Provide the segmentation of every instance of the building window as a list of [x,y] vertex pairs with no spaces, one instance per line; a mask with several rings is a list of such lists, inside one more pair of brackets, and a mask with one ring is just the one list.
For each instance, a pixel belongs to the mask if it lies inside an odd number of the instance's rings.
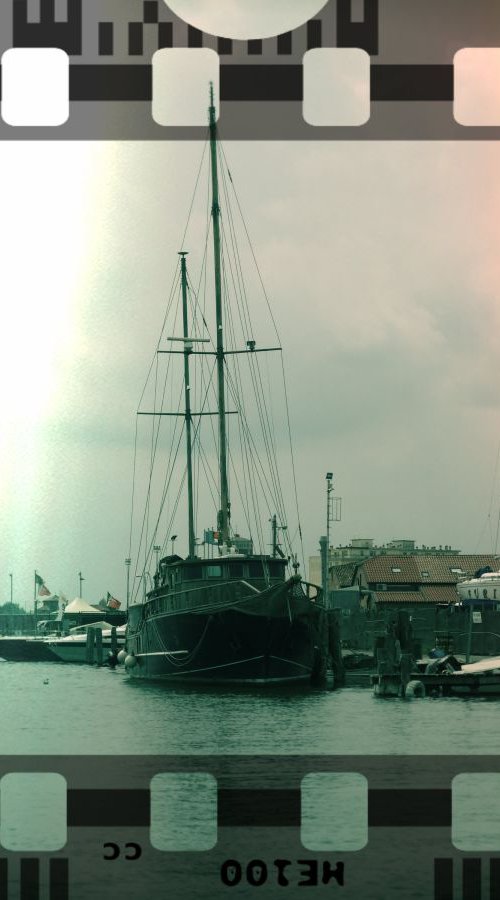
[[462,568],[450,568],[450,572],[454,574],[458,574],[460,575],[465,574]]
[[391,571],[394,573],[399,573],[401,572],[401,568],[397,567],[392,567]]
[[222,577],[222,567],[219,565],[213,565],[211,566],[207,566],[205,570],[206,576],[207,578],[218,577]]
[[429,577],[429,572],[427,571],[422,571],[421,573],[421,577]]

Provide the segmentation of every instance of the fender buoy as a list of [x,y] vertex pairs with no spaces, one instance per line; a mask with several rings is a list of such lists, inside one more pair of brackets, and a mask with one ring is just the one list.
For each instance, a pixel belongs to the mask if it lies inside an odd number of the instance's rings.
[[410,698],[421,698],[425,697],[425,689],[424,685],[421,681],[417,680],[411,680],[406,686],[405,693],[405,697]]

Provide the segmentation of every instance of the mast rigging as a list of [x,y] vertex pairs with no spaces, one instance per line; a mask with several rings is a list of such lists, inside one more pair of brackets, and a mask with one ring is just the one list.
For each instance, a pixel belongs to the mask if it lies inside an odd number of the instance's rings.
[[219,192],[218,180],[216,114],[214,103],[214,91],[211,83],[210,90],[209,125],[212,186],[212,212],[214,255],[215,285],[216,339],[217,377],[218,399],[220,503],[220,509],[218,515],[219,544],[229,545],[229,532],[230,506],[227,469],[227,446],[225,401],[224,346],[222,296],[220,219]]

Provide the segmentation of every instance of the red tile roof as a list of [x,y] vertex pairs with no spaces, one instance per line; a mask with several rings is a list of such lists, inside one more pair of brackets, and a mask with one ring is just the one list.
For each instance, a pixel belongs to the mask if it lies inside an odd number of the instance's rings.
[[423,585],[420,592],[425,599],[429,602],[438,603],[454,603],[458,601],[458,596],[456,588],[454,585]]
[[450,556],[394,556],[384,555],[373,557],[360,564],[367,582],[371,584],[384,583],[407,584],[454,584],[467,575],[473,575],[476,570],[484,566],[489,566],[494,570],[498,569],[500,561],[491,555],[464,555]]
[[[498,568],[498,559],[491,555],[465,554],[463,555],[438,557],[434,556],[417,557],[420,573],[426,571],[430,574],[421,578],[422,581],[427,581],[431,583],[455,583],[465,576],[473,575],[476,570],[485,566],[489,566],[494,570]],[[453,573],[453,569],[458,570]]]
[[373,593],[377,604],[386,603],[392,604],[396,603],[403,604],[401,603],[418,604],[428,604],[431,602],[425,598],[421,592],[417,591],[379,591]]
[[416,557],[396,556],[390,556],[385,555],[373,557],[361,564],[366,580],[370,583],[419,583],[421,580]]
[[338,583],[339,587],[349,587],[353,585],[356,572],[358,567],[358,563],[347,563],[330,567],[330,572]]

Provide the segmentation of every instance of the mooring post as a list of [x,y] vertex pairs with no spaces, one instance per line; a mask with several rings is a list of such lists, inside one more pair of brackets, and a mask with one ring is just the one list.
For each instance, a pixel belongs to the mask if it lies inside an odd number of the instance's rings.
[[94,658],[95,629],[92,627],[87,628],[86,649],[86,662],[89,664],[93,664]]
[[345,685],[345,671],[342,656],[341,631],[341,610],[337,608],[328,611],[329,631],[328,637],[329,649],[329,653],[331,657],[332,667],[334,678],[334,687]]
[[375,656],[377,663],[377,675],[371,677],[375,696],[386,696],[395,697],[400,695],[401,689],[401,672],[400,668],[401,656],[401,644],[399,638],[398,622],[392,621],[388,623],[385,635],[376,638],[375,649]]
[[101,666],[103,661],[102,638],[102,632],[100,628],[95,628],[95,639],[96,659],[97,665]]
[[116,655],[118,651],[117,631],[116,626],[112,626],[111,631],[111,652]]

